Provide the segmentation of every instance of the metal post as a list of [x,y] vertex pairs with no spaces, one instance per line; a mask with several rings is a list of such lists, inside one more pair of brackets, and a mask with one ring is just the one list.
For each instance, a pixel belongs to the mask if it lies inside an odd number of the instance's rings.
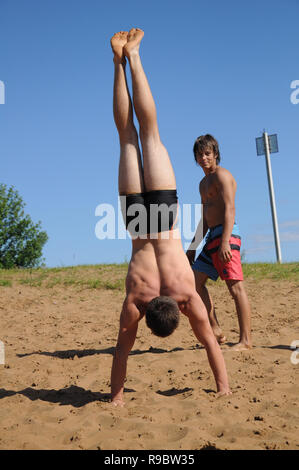
[[267,131],[263,133],[264,140],[265,152],[267,172],[269,189],[271,207],[272,215],[273,226],[275,241],[277,261],[279,263],[281,263],[281,254],[279,234],[278,228],[277,217],[275,202],[274,189],[273,185],[271,165],[270,158],[270,153],[268,136]]

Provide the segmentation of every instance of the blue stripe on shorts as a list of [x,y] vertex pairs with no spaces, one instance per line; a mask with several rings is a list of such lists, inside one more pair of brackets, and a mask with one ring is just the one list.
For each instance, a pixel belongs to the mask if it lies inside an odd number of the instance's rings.
[[198,271],[208,275],[209,278],[215,281],[217,280],[219,276],[218,272],[214,266],[211,257],[202,251],[200,255],[199,255],[194,263],[193,262],[192,268],[194,271]]
[[[219,225],[210,229],[206,237],[205,244],[201,252],[194,263],[193,262],[192,269],[195,271],[201,272],[207,275],[211,280],[216,281],[219,276],[218,272],[214,266],[213,262],[211,257],[206,250],[206,245],[214,239],[222,235],[223,229],[223,225]],[[240,235],[239,229],[237,224],[234,224],[232,235],[239,237]]]

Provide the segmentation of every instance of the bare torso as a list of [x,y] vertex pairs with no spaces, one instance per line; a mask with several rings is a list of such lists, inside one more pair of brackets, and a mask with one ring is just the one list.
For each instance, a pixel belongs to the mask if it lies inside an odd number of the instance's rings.
[[229,171],[221,167],[217,167],[215,172],[207,175],[200,181],[200,191],[203,208],[203,216],[209,228],[224,223],[225,203],[225,198],[223,192],[220,188],[219,182],[219,178],[225,176],[228,185],[229,185],[234,197],[236,190],[236,184],[235,180]]
[[186,305],[195,293],[195,288],[194,277],[187,258],[184,252],[178,232],[166,232],[170,234],[168,239],[163,239],[159,236],[158,240],[137,240],[133,241],[133,252],[129,267],[126,281],[127,301],[136,305],[141,315],[145,314],[147,304],[154,298],[161,295],[171,297],[178,302],[180,310],[184,313]]

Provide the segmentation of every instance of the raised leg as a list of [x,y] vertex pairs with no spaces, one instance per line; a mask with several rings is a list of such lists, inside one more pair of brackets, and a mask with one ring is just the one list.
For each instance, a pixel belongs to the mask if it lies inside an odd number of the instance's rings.
[[119,32],[114,35],[111,40],[111,45],[114,55],[114,78],[113,101],[113,110],[115,123],[118,130],[120,145],[119,178],[118,177],[119,194],[122,195],[140,193],[144,191],[143,171],[142,167],[141,154],[138,141],[138,135],[133,120],[133,109],[126,78],[126,60],[123,52],[123,48],[127,41],[128,32]]
[[133,96],[134,109],[140,126],[140,138],[142,147],[143,159],[143,167],[145,187],[146,191],[172,189],[176,189],[176,183],[174,173],[167,150],[161,142],[158,127],[156,109],[155,103],[140,59],[139,50],[140,43],[144,35],[142,30],[134,28],[129,32],[126,45],[124,47],[124,52],[129,62],[132,76]]

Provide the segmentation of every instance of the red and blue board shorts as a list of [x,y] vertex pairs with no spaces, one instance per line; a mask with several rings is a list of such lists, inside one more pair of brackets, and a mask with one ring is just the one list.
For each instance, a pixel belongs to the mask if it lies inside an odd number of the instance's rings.
[[233,230],[229,241],[232,255],[232,259],[227,263],[223,263],[218,256],[218,250],[221,243],[223,229],[223,225],[218,225],[209,229],[203,249],[193,264],[192,269],[207,274],[209,278],[216,281],[220,275],[221,280],[243,280],[243,275],[240,252],[241,244],[241,238],[237,224],[234,224]]

